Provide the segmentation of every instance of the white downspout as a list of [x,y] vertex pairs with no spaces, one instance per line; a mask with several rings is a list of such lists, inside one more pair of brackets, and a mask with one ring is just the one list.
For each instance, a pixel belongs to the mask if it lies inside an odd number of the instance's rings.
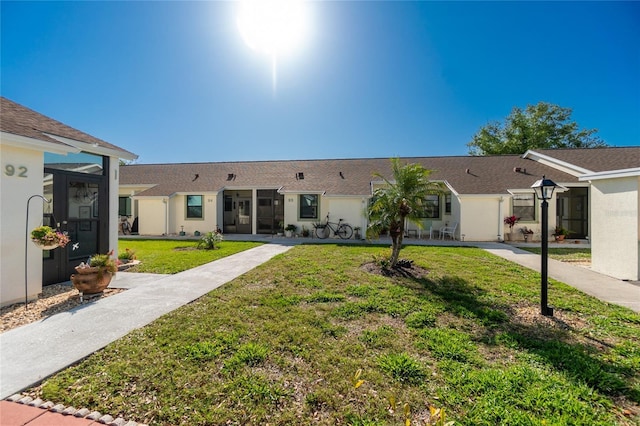
[[503,219],[502,219],[504,215],[503,212],[503,207],[504,197],[501,196],[499,199],[498,212],[498,232],[497,237],[498,235],[498,241],[500,242],[504,241],[503,231],[504,229],[503,223]]
[[169,201],[168,197],[163,198],[163,200],[165,204],[165,236],[168,236],[169,234]]

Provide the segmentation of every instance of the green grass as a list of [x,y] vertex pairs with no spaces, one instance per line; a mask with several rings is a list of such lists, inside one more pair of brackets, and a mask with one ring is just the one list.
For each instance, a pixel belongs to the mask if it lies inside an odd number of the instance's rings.
[[[549,248],[549,258],[557,260],[566,262],[577,261],[591,261],[591,248]],[[537,247],[518,247],[527,251],[538,254],[541,254],[541,249]]]
[[[622,307],[606,304],[551,279],[548,298],[555,309],[555,318],[538,316],[540,275],[475,248],[406,247],[401,254],[430,271],[424,279],[382,277],[366,272],[359,267],[387,249],[361,246],[311,245],[296,247],[196,301],[132,333],[44,382],[41,397],[72,406],[80,406],[154,425],[265,425],[317,424],[373,425],[404,424],[404,405],[408,403],[411,425],[426,424],[430,406],[443,408],[456,425],[640,425],[640,315]],[[397,409],[389,412],[389,399]]]
[[260,245],[262,243],[252,242],[224,241],[219,244],[219,248],[212,250],[196,250],[197,241],[168,240],[119,239],[119,252],[123,252],[127,248],[133,250],[141,263],[127,270],[129,272],[138,272],[168,274],[174,274]]

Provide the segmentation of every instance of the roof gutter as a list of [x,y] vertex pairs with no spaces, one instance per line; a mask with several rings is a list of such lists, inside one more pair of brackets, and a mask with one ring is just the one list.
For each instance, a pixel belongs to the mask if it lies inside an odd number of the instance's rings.
[[616,170],[599,172],[587,174],[579,177],[579,181],[587,181],[608,179],[617,178],[635,177],[640,176],[640,167],[636,168],[633,168]]

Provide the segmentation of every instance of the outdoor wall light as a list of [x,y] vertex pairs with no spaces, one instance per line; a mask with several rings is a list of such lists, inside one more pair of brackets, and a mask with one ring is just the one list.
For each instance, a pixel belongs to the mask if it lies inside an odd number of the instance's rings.
[[543,175],[542,179],[537,181],[531,186],[534,190],[538,199],[542,201],[541,205],[542,211],[541,225],[542,229],[541,248],[541,309],[540,313],[544,316],[553,316],[553,308],[547,306],[548,292],[548,210],[548,201],[552,198],[554,190],[559,186],[557,184]]

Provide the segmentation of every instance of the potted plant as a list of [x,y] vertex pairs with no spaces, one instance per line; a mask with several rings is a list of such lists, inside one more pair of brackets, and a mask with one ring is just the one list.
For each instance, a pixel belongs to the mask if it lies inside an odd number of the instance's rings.
[[356,240],[360,240],[361,239],[361,235],[360,230],[361,232],[361,227],[359,226],[357,226],[353,228],[354,230],[354,237]]
[[117,262],[118,270],[124,270],[140,262],[136,260],[135,252],[127,247],[124,252],[119,252]]
[[304,224],[302,227],[302,236],[306,238],[307,237],[309,237],[310,233],[310,231]]
[[565,240],[564,239],[572,232],[567,229],[561,226],[556,226],[553,233],[552,234],[555,238],[555,240],[560,242]]
[[31,240],[35,245],[44,250],[51,250],[60,247],[64,247],[70,242],[69,237],[65,233],[55,230],[48,226],[40,226],[35,228],[31,232]]
[[201,235],[200,231],[196,230],[195,232],[194,230],[194,236],[198,237],[199,236]]
[[101,293],[110,283],[117,270],[117,261],[112,258],[113,250],[106,254],[96,254],[90,257],[87,263],[82,263],[75,268],[76,274],[71,275],[71,280],[75,288],[84,295]]
[[513,226],[521,219],[515,215],[511,215],[504,218],[504,223],[509,226],[509,233],[505,233],[505,240],[511,240],[511,235]]
[[529,237],[534,234],[534,231],[525,227],[521,228],[521,230],[524,237],[524,241],[527,242]]
[[289,238],[293,236],[293,233],[295,233],[297,229],[297,226],[293,224],[288,224],[285,228],[285,236]]

